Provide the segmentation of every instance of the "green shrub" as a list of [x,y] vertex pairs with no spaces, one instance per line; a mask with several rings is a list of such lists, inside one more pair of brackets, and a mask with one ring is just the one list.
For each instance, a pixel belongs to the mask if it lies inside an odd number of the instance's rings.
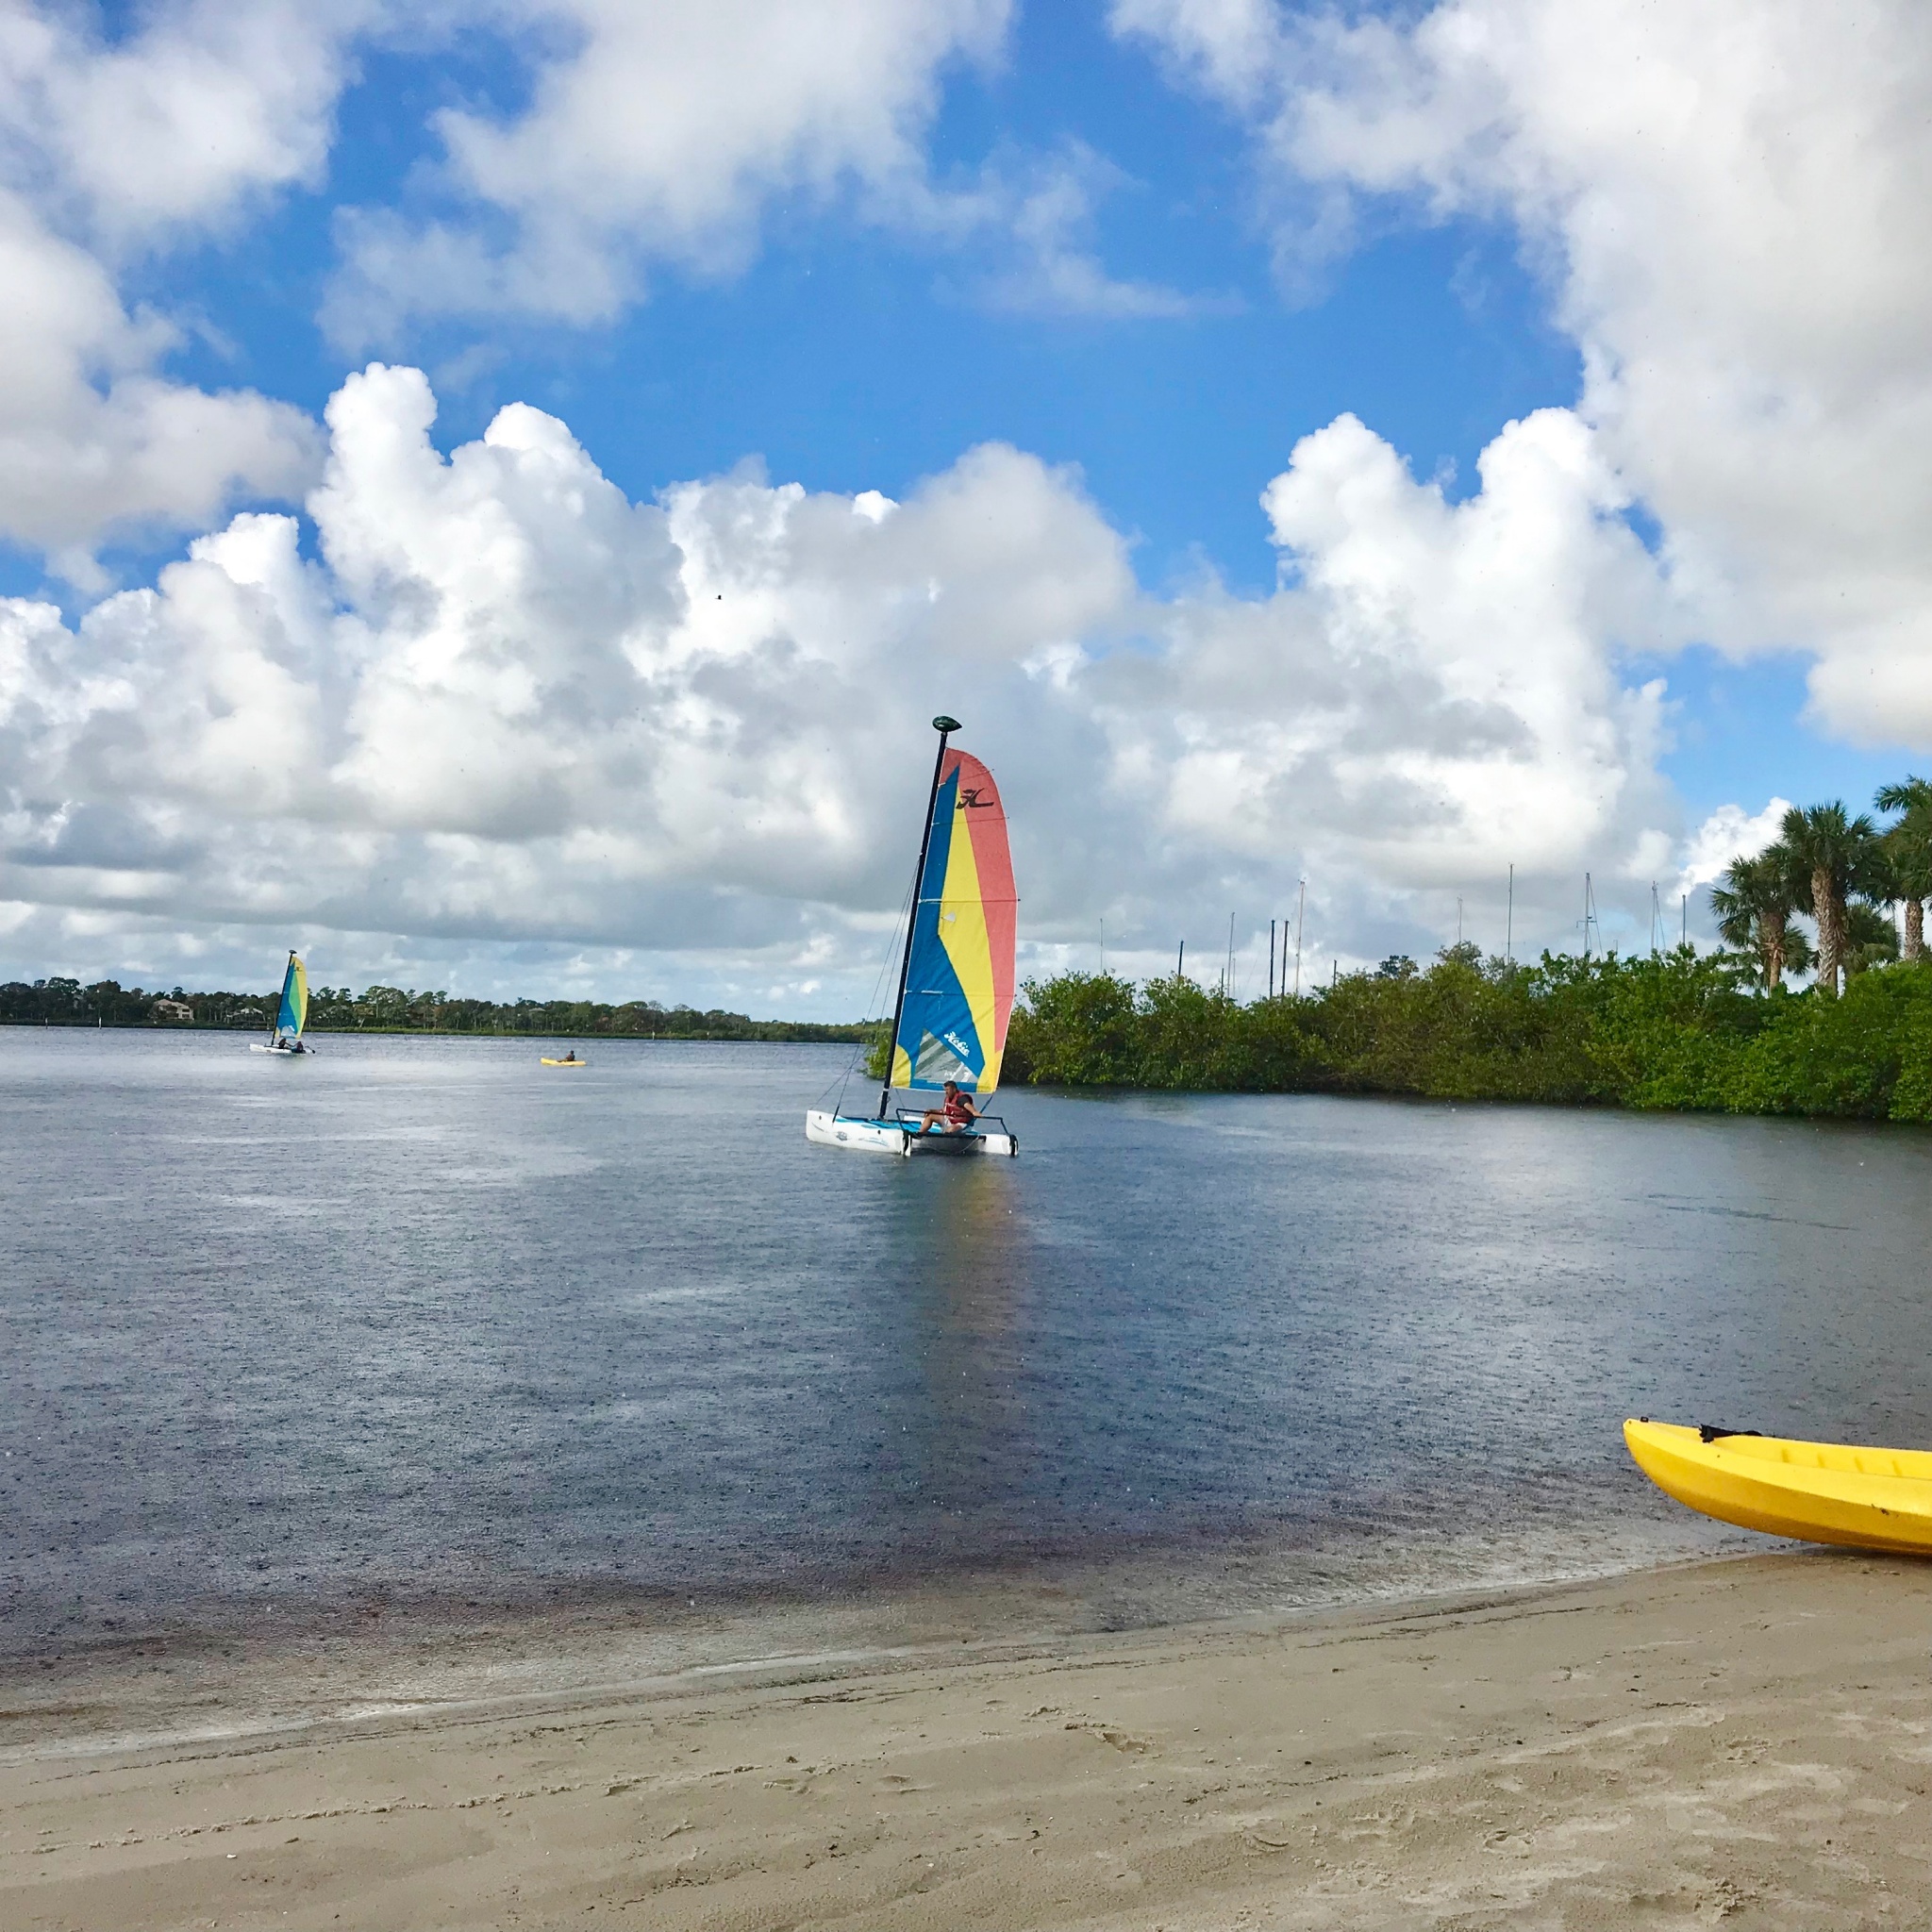
[[1113,975],[1069,974],[1026,984],[1012,1019],[1006,1079],[1071,1086],[1131,1086],[1172,1090],[1407,1093],[1431,1097],[1932,1121],[1932,970],[1877,964],[1853,977],[1840,1000],[1748,991],[1746,961],[1682,947],[1668,955],[1628,959],[1544,955],[1535,966],[1516,966],[1464,946],[1446,949],[1426,972],[1403,959],[1295,999],[1275,997],[1245,1005],[1176,975],[1135,986]]
[[1785,1001],[1776,1022],[1761,1030],[1743,1056],[1728,1103],[1734,1111],[1873,1118],[1925,1119],[1927,1038],[1932,1032],[1932,974],[1920,967],[1878,967],[1857,974],[1836,1001],[1806,997]]

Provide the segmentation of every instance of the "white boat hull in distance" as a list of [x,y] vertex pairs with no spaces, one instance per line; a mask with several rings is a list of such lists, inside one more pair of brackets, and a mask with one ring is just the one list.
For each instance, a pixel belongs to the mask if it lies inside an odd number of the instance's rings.
[[272,1045],[257,1042],[251,1044],[250,1050],[256,1053],[276,1055],[286,1057],[306,1056],[311,1051],[306,1046],[294,1046],[284,1044]]
[[848,1117],[814,1108],[806,1114],[806,1137],[811,1143],[908,1157],[915,1155],[942,1155],[956,1158],[987,1155],[1009,1157],[1017,1155],[1017,1140],[1009,1131],[975,1130],[950,1133],[940,1130],[923,1131],[918,1123]]

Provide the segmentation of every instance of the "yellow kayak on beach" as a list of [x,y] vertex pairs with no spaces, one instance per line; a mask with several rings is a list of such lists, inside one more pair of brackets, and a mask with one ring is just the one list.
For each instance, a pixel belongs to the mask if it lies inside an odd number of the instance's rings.
[[1639,1419],[1624,1424],[1626,1444],[1639,1466],[1667,1494],[1709,1517],[1766,1533],[1828,1544],[1932,1555],[1932,1452],[1815,1443]]
[[587,1058],[558,1058],[541,1056],[541,1062],[543,1066],[565,1067],[579,1067],[588,1065]]

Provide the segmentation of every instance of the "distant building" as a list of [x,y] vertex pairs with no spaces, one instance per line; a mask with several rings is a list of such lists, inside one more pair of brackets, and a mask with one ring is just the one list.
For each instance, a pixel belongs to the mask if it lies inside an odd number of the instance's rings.
[[158,998],[154,1003],[153,1010],[158,1019],[180,1022],[192,1022],[194,1017],[192,1008],[186,1003],[167,998]]

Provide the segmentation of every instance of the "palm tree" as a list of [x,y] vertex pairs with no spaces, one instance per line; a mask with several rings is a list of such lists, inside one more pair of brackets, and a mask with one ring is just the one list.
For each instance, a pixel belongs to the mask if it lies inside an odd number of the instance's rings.
[[1818,931],[1818,990],[1827,997],[1837,997],[1840,973],[1846,957],[1846,903],[1851,895],[1887,891],[1883,849],[1871,819],[1863,814],[1849,819],[1841,802],[1803,808],[1790,808],[1781,824],[1779,841],[1790,852],[1801,889],[1800,907],[1812,916]]
[[1874,798],[1879,809],[1903,813],[1900,819],[1885,831],[1884,838],[1892,869],[1895,892],[1905,905],[1904,959],[1915,963],[1924,957],[1924,900],[1932,894],[1932,782],[1913,775],[1902,781],[1882,786]]
[[1776,990],[1787,972],[1802,972],[1808,963],[1809,949],[1801,931],[1789,926],[1790,915],[1800,908],[1801,895],[1795,885],[1789,852],[1775,844],[1756,858],[1735,858],[1710,894],[1721,936],[1732,946],[1757,957],[1759,976],[1767,990]]
[[1869,967],[1897,960],[1900,951],[1899,934],[1891,919],[1871,904],[1853,902],[1846,908],[1845,952],[1843,961],[1846,982]]

